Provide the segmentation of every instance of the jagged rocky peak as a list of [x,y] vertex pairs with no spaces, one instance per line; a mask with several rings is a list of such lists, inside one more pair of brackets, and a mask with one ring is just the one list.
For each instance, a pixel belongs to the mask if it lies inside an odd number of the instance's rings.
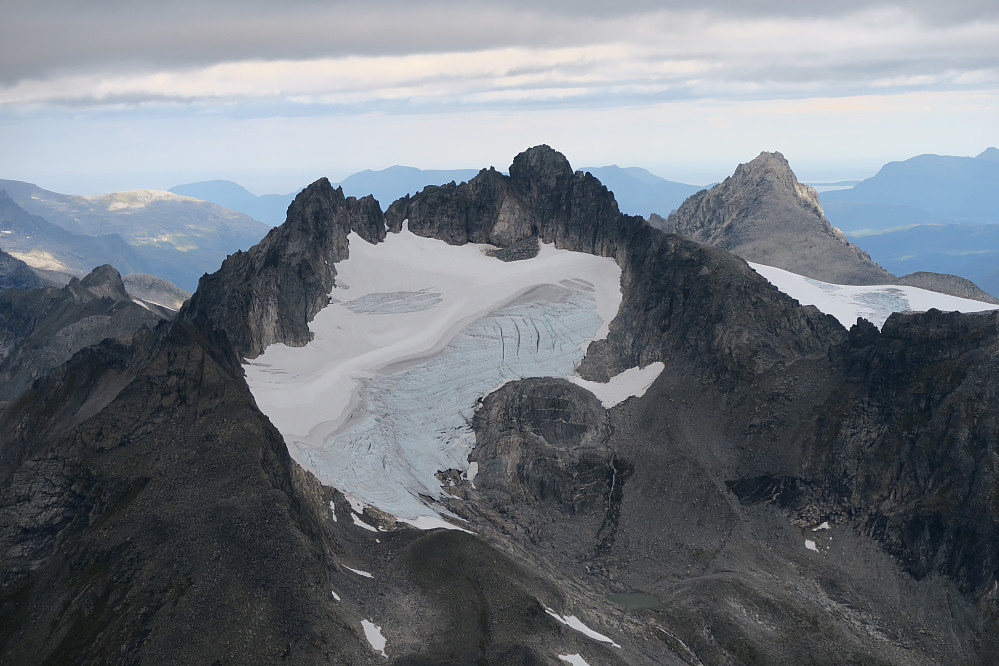
[[119,272],[110,265],[105,264],[95,268],[81,280],[76,278],[71,279],[67,287],[72,293],[86,298],[86,293],[95,298],[107,298],[115,301],[130,300]]
[[561,153],[543,144],[531,148],[517,155],[510,166],[510,180],[515,192],[528,201],[564,190],[574,175],[568,159]]
[[428,187],[416,195],[403,197],[392,204],[386,213],[388,230],[397,231],[408,218],[410,230],[419,235],[435,237],[454,244],[470,242],[494,244],[502,248],[510,248],[534,236],[562,248],[613,257],[617,250],[622,216],[612,193],[590,174],[573,171],[565,156],[545,144],[523,151],[513,159],[509,178],[492,168],[483,170],[469,182]]
[[814,208],[819,215],[823,215],[819,201],[818,193],[814,188],[798,181],[785,157],[779,152],[768,152],[764,151],[755,159],[747,163],[739,165],[731,178],[734,184],[742,188],[751,190],[766,186],[781,187],[792,193],[804,202]]
[[847,241],[841,232],[833,228],[823,214],[816,191],[798,181],[784,156],[777,152],[764,152],[748,163],[739,165],[732,176],[716,186],[693,195],[667,219],[657,218],[649,221],[659,228],[725,249],[749,261],[777,267],[827,282],[843,284],[882,284],[894,282],[894,277],[875,264],[866,253]]
[[261,242],[246,252],[238,252],[226,258],[219,271],[201,278],[198,289],[178,316],[182,321],[195,321],[226,332],[237,353],[244,358],[256,358],[268,345],[278,342],[301,347],[313,338],[307,324],[326,304],[336,276],[335,263],[348,257],[347,235],[353,230],[368,242],[377,243],[384,239],[386,230],[380,204],[370,195],[359,200],[354,197],[344,197],[342,188],[334,189],[326,178],[320,178],[300,192],[289,207],[286,222],[270,231]]
[[43,287],[27,291],[9,290],[0,294],[0,402],[15,398],[33,382],[67,361],[80,350],[110,338],[125,342],[143,328],[154,328],[163,316],[132,302],[125,289],[118,271],[107,264],[96,268],[82,279],[74,278],[63,288]]

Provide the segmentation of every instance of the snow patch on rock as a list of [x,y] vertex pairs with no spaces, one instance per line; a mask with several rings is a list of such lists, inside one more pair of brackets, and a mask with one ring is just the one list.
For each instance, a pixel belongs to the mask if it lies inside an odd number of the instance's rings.
[[382,635],[380,627],[367,620],[362,620],[361,623],[366,638],[374,651],[378,652],[382,656],[388,658],[384,650],[386,644],[386,640]]
[[378,529],[370,525],[359,518],[357,514],[351,513],[351,517],[355,525],[369,531],[376,532],[378,531]]
[[586,380],[574,374],[568,377],[569,381],[593,393],[601,402],[604,407],[608,409],[631,397],[641,397],[664,369],[665,365],[661,362],[654,362],[642,368],[636,367],[625,370],[604,383]]
[[368,572],[351,568],[347,566],[343,567],[354,573],[363,577],[371,578],[374,579],[373,575]]
[[575,616],[561,616],[551,609],[544,605],[545,612],[563,624],[597,641],[608,643],[613,647],[620,648],[621,646],[608,637],[593,630],[587,626]]

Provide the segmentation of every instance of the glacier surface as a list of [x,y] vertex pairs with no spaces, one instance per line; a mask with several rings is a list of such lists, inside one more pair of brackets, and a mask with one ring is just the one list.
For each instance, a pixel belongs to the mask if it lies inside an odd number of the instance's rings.
[[480,398],[513,379],[544,376],[565,377],[593,391],[608,405],[644,391],[663,368],[660,364],[623,373],[605,385],[582,381],[573,374],[591,340],[603,338],[621,303],[620,270],[614,260],[542,246],[537,258],[506,263],[486,255],[480,245],[452,246],[438,240],[419,237],[405,230],[374,246],[352,233],[349,237],[349,258],[337,265],[338,274],[330,305],[319,312],[310,326],[315,338],[304,348],[275,344],[245,366],[248,382],[258,405],[284,436],[293,457],[320,480],[345,492],[356,512],[368,504],[419,527],[442,525],[433,501],[444,494],[436,473],[450,468],[472,473],[467,458],[475,439],[469,424]]
[[957,297],[910,286],[890,285],[855,286],[826,283],[781,269],[751,262],[751,267],[781,291],[797,300],[803,305],[813,305],[823,312],[837,318],[844,327],[849,328],[861,317],[881,328],[892,312],[922,312],[933,308],[944,311],[976,312],[999,309],[997,305]]

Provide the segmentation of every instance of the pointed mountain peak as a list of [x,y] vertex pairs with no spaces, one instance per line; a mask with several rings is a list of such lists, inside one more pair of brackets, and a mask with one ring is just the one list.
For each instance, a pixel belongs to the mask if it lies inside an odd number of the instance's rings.
[[764,152],[752,161],[739,165],[732,176],[716,186],[693,195],[664,222],[663,229],[725,249],[747,260],[780,268],[828,282],[852,284],[874,284],[892,281],[893,277],[871,261],[869,257],[847,241],[841,232],[832,228],[822,211],[817,192],[812,188],[799,182],[783,155],[778,152]]
[[764,151],[752,161],[738,166],[732,177],[726,179],[725,183],[737,187],[758,188],[763,185],[768,184],[772,187],[782,188],[792,193],[809,207],[815,209],[819,216],[824,216],[819,201],[818,193],[811,187],[799,182],[785,157],[779,152],[768,152]]
[[108,298],[116,301],[121,300],[130,300],[119,272],[110,265],[105,264],[95,268],[77,284],[96,298]]
[[769,178],[785,184],[797,182],[796,177],[785,157],[779,152],[764,152],[749,162],[739,165],[731,178],[736,180],[750,178]]
[[978,159],[999,162],[999,148],[994,147],[990,147],[975,157]]

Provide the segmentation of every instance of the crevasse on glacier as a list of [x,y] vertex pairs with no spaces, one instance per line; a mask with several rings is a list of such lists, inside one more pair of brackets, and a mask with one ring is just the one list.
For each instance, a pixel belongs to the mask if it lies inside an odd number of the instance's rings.
[[[468,469],[467,457],[475,438],[468,425],[478,399],[512,379],[541,376],[571,377],[590,340],[604,336],[620,304],[620,270],[613,260],[544,246],[536,259],[506,263],[485,255],[479,245],[451,246],[440,241],[418,237],[405,230],[374,246],[351,234],[349,259],[338,264],[337,284],[329,305],[312,321],[313,341],[301,349],[274,344],[246,367],[248,381],[259,406],[282,432],[294,457],[324,482],[344,491],[351,498],[412,522],[434,513],[421,496],[440,497],[443,491],[435,475],[441,469]],[[648,386],[661,369],[661,364],[637,383]]]

